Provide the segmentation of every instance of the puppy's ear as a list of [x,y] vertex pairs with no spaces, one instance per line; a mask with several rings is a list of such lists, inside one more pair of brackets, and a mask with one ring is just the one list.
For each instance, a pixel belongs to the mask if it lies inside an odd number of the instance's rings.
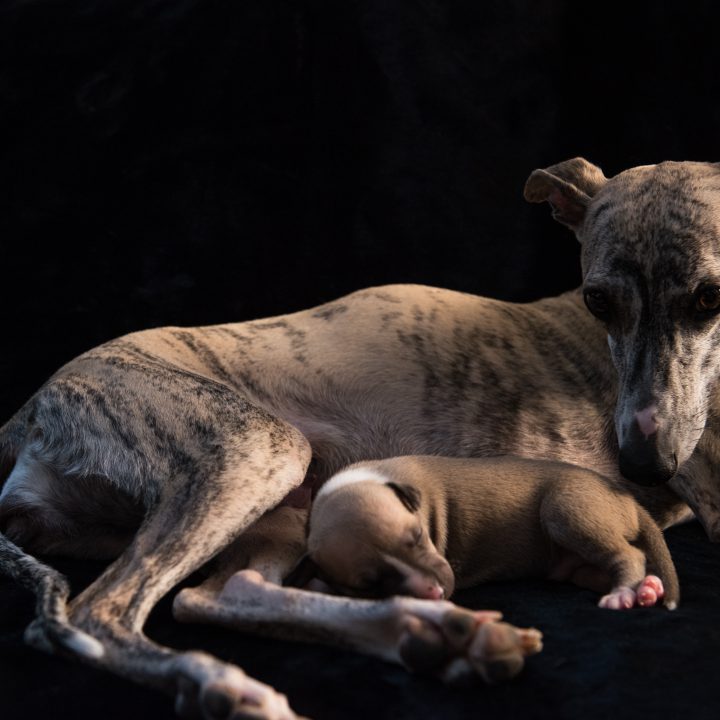
[[533,171],[526,183],[524,190],[524,198],[530,202],[538,203],[546,201],[550,204],[554,218],[576,231],[582,224],[587,207],[591,199],[603,186],[607,181],[601,169],[583,158],[578,157],[546,168]]
[[416,488],[408,484],[401,484],[390,482],[386,485],[394,491],[404,506],[411,512],[415,512],[419,510],[421,502],[421,492]]

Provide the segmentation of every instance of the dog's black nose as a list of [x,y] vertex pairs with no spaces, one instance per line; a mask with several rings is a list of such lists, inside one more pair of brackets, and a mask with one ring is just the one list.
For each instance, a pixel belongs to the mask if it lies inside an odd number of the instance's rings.
[[663,484],[672,478],[677,471],[678,463],[676,453],[659,450],[655,436],[647,439],[642,438],[626,443],[620,448],[619,457],[619,471],[627,479],[640,485],[647,486],[655,486]]

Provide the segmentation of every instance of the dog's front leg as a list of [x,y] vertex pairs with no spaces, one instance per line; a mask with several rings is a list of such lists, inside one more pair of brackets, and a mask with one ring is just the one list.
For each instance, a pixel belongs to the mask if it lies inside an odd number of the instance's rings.
[[420,600],[407,597],[397,597],[376,601],[334,596],[274,585],[263,580],[260,574],[250,569],[234,574],[220,591],[212,592],[206,588],[186,589],[180,592],[174,602],[174,616],[182,622],[206,622],[261,634],[347,647],[393,662],[400,663],[415,671],[436,676],[447,682],[460,682],[479,676],[490,683],[513,676],[522,669],[525,657],[541,650],[541,634],[533,629],[522,630],[501,622],[499,613],[468,611],[448,602]]
[[687,503],[702,525],[709,539],[714,542],[720,542],[720,444],[708,432],[690,458],[677,473],[667,484]]

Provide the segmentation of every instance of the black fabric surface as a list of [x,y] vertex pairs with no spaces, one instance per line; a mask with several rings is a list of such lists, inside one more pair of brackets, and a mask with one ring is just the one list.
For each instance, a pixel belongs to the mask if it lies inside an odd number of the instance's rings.
[[[426,0],[179,2],[8,0],[0,4],[0,324],[0,421],[6,420],[59,365],[93,345],[128,331],[165,324],[185,325],[244,320],[307,307],[364,286],[389,282],[422,282],[521,302],[578,285],[578,246],[571,234],[551,221],[548,208],[524,204],[520,191],[530,170],[582,154],[611,175],[629,166],[669,159],[720,160],[720,47],[715,38],[720,13],[714,2],[600,4],[511,0]],[[502,609],[512,623],[536,625],[546,633],[546,648],[517,680],[501,687],[451,690],[377,661],[334,650],[245,637],[214,629],[177,626],[165,601],[150,621],[149,635],[175,647],[201,647],[233,661],[288,694],[297,709],[315,718],[616,717],[717,717],[719,550],[692,524],[668,532],[684,592],[680,610],[613,613],[595,609],[593,594],[546,581],[483,586],[457,597],[464,605]],[[31,597],[4,579],[0,581],[0,718],[172,718],[172,704],[166,697],[67,661],[42,655],[21,645],[21,631],[32,616]],[[96,564],[58,561],[78,590],[100,570]]]
[[[470,607],[499,609],[515,624],[540,627],[546,635],[544,652],[530,659],[523,674],[506,684],[462,689],[447,688],[433,680],[411,676],[401,668],[345,651],[246,636],[211,627],[179,625],[172,620],[168,598],[155,610],[146,629],[151,638],[177,648],[202,648],[241,666],[246,672],[286,693],[296,710],[318,720],[345,718],[395,718],[399,720],[447,718],[622,718],[655,717],[716,718],[720,699],[717,650],[720,645],[720,583],[717,579],[720,562],[720,547],[707,542],[697,522],[668,530],[669,545],[678,569],[683,595],[679,610],[637,609],[627,612],[604,611],[596,607],[597,595],[568,585],[546,581],[491,584],[458,594],[456,601]],[[167,697],[100,672],[34,651],[21,644],[21,630],[32,617],[31,597],[5,580],[0,581],[0,641],[2,649],[3,718],[73,717],[78,719],[173,718],[172,703]],[[88,563],[62,562],[59,567],[68,572],[76,588],[90,580],[96,567]]]

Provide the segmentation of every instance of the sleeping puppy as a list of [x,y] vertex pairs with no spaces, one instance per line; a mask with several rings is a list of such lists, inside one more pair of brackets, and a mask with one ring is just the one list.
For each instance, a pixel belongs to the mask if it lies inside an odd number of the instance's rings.
[[660,600],[669,610],[678,607],[680,583],[660,529],[630,493],[594,472],[568,464],[511,457],[460,459],[429,456],[407,456],[355,464],[331,477],[317,493],[310,514],[307,551],[319,577],[339,593],[365,597],[382,597],[401,593],[423,598],[448,598],[454,590],[492,580],[539,577],[570,581],[604,594],[598,605],[613,609],[656,605]]

